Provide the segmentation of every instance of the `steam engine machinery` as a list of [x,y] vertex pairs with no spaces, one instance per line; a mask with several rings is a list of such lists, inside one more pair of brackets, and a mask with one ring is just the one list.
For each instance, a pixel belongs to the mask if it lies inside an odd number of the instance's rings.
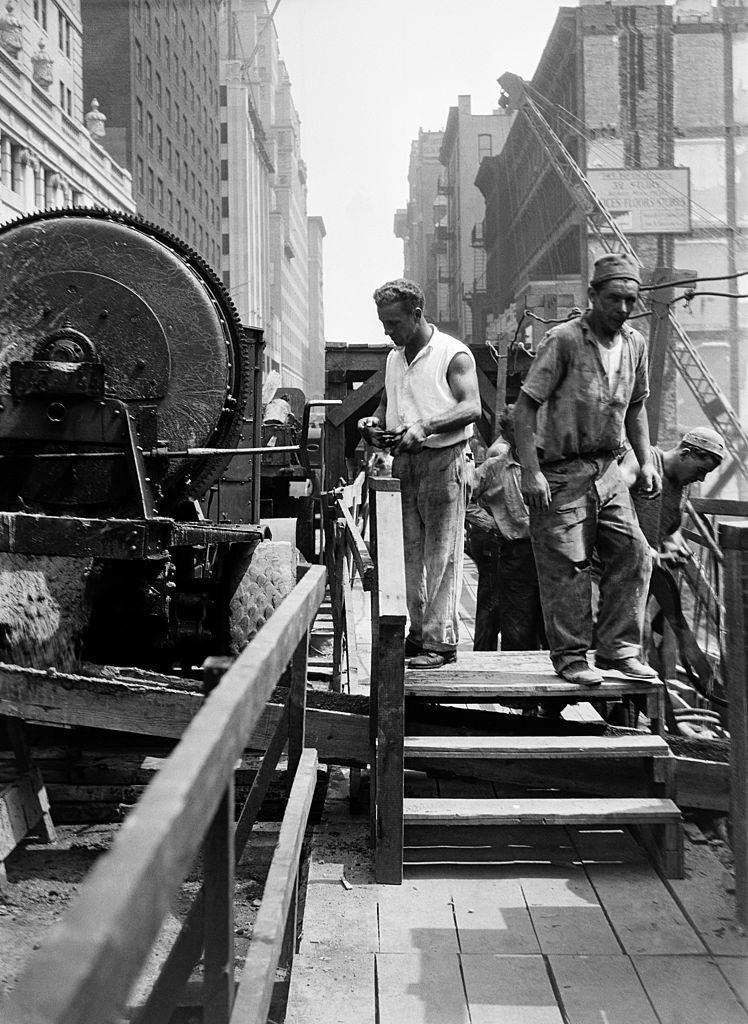
[[0,660],[69,670],[84,661],[164,669],[197,664],[208,654],[237,653],[294,583],[294,568],[276,545],[264,543],[259,521],[262,331],[242,327],[228,293],[208,265],[184,243],[155,226],[120,212],[74,209],[34,215],[0,228]]

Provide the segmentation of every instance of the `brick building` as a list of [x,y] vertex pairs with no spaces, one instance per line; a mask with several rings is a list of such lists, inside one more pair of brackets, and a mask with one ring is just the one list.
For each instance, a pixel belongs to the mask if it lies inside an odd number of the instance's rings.
[[35,211],[54,207],[98,205],[133,211],[132,184],[129,172],[117,164],[101,143],[106,137],[105,118],[95,105],[84,115],[81,54],[82,48],[80,6],[78,0],[32,0],[6,5],[0,15],[0,224]]
[[112,157],[131,171],[138,214],[183,238],[215,268],[220,266],[221,245],[220,186],[218,0],[81,0],[83,35],[83,89],[87,104],[95,96],[107,117],[107,132],[103,142]]
[[[748,98],[744,68],[748,65],[748,17],[743,3],[690,0],[597,3],[581,0],[579,8],[561,8],[532,81],[532,92],[546,117],[583,170],[689,168],[690,200],[688,186],[669,185],[672,201],[681,203],[691,221],[677,230],[640,230],[621,221],[645,266],[695,270],[706,276],[744,269],[747,216],[745,135]],[[486,201],[487,283],[490,309],[504,333],[514,330],[514,307],[524,306],[528,294],[559,311],[573,298],[583,304],[591,265],[602,249],[525,119],[519,116],[500,155],[483,163],[476,181]],[[704,298],[678,316],[736,410],[748,410],[747,360],[739,345],[746,332],[737,300]],[[664,434],[673,437],[681,425],[706,419],[682,381],[666,413]],[[738,292],[736,282],[724,282],[717,290]],[[536,337],[544,328],[536,324],[528,330]],[[666,380],[675,378],[673,366],[667,367]]]

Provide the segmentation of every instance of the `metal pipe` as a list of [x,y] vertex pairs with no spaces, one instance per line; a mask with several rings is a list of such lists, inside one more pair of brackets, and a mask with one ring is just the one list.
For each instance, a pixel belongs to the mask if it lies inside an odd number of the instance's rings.
[[[215,448],[199,447],[173,451],[162,449],[154,449],[142,452],[145,458],[200,458],[216,456],[226,456],[266,454],[299,451],[301,446],[295,445],[289,446],[277,446],[242,448]],[[55,459],[107,459],[124,457],[126,453],[122,451],[107,451],[103,452],[56,452],[21,454],[0,454],[0,458]]]

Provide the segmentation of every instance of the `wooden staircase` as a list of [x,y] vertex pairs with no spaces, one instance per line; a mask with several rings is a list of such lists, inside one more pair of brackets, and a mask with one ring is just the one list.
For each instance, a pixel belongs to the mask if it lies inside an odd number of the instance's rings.
[[[403,747],[404,763],[415,768],[421,762],[442,765],[446,769],[458,762],[469,761],[479,777],[481,764],[523,760],[532,762],[576,758],[594,762],[599,759],[642,759],[648,767],[648,793],[600,797],[561,796],[502,799],[469,799],[406,798],[403,802],[404,843],[408,848],[430,842],[428,830],[439,829],[445,836],[445,846],[459,846],[460,830],[506,825],[535,824],[617,826],[627,824],[653,855],[663,872],[670,877],[683,877],[682,821],[680,812],[672,799],[674,783],[674,757],[660,734],[663,708],[663,683],[639,683],[609,674],[600,687],[575,686],[554,675],[546,652],[461,652],[457,662],[437,670],[404,670],[405,699],[454,704],[493,703],[502,704],[553,697],[572,702],[617,700],[635,696],[644,701],[653,734],[587,735],[404,736]],[[415,860],[411,848],[408,859]]]

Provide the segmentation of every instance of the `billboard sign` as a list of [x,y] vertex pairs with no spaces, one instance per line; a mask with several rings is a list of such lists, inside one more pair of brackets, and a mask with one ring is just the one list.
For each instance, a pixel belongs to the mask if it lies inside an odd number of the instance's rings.
[[689,233],[691,229],[690,204],[690,180],[688,167],[663,169],[588,169],[587,176],[589,182],[623,232],[629,234]]

